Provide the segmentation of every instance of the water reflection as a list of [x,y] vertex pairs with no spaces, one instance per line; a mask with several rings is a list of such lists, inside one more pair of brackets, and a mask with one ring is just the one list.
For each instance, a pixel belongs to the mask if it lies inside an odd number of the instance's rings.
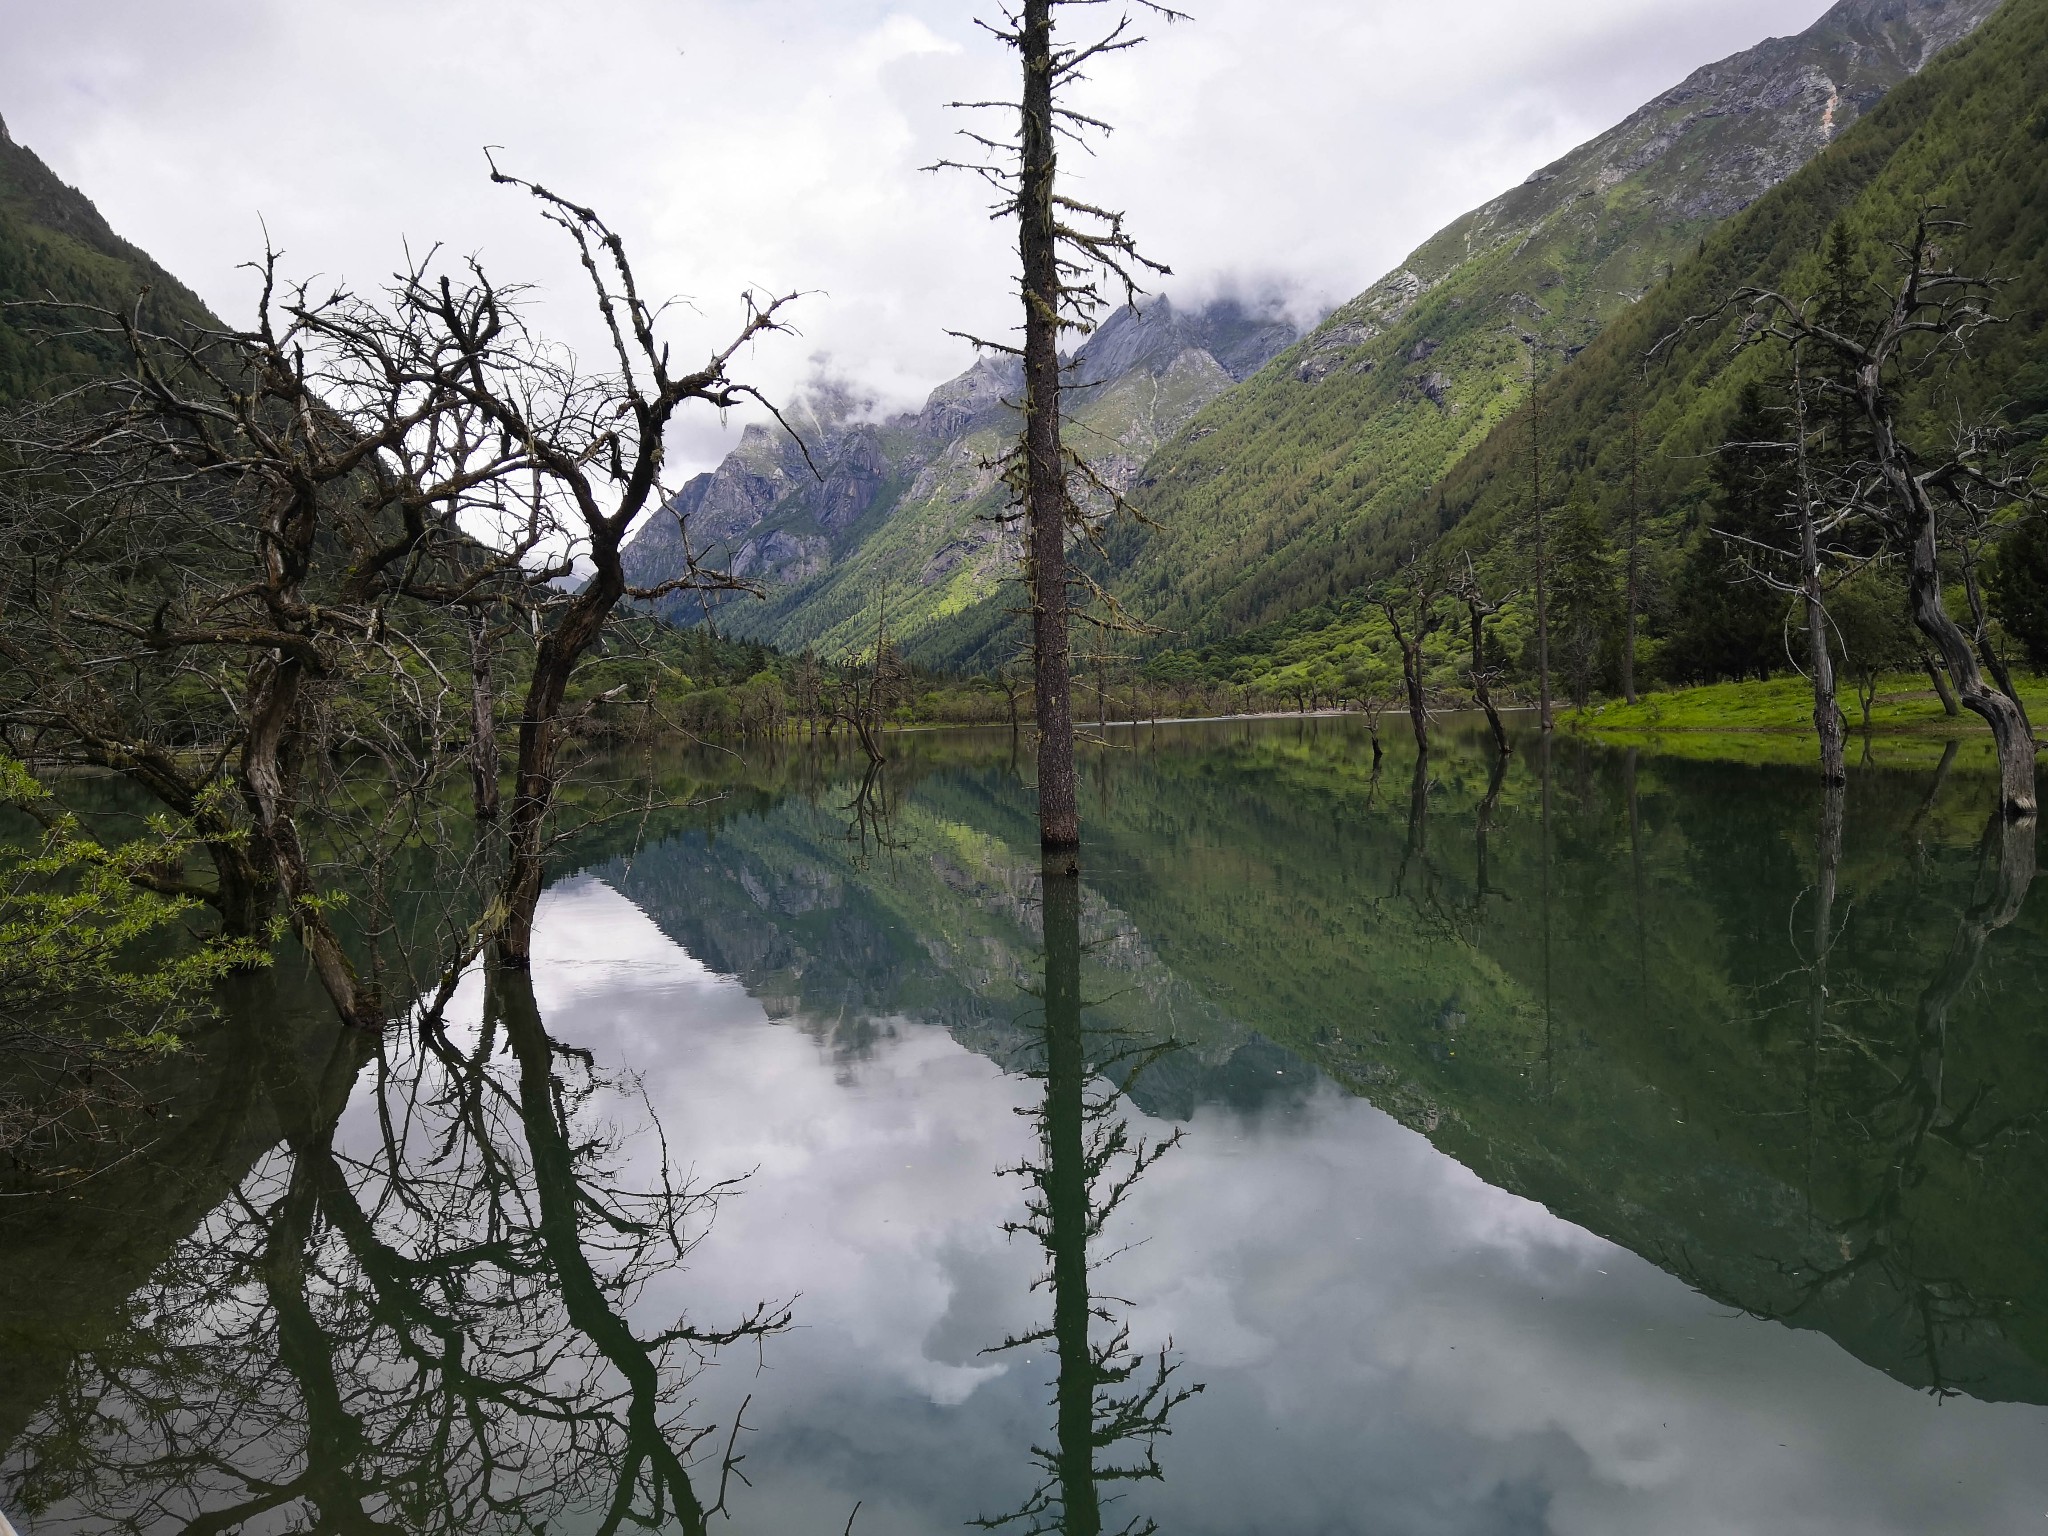
[[[372,1049],[242,1021],[249,1050],[211,1060],[256,1082],[277,1134],[252,1117],[207,1219],[133,1278],[118,1318],[66,1332],[70,1369],[7,1453],[8,1486],[44,1509],[30,1529],[696,1529],[723,1505],[738,1532],[842,1531],[941,1532],[972,1516],[1026,1530],[1207,1532],[1385,1530],[1963,1532],[2010,1528],[2048,1508],[2048,1238],[2042,1235],[2048,928],[2034,885],[2035,829],[1986,823],[1984,784],[1958,756],[1856,774],[1846,796],[1821,796],[1807,776],[1528,741],[1508,758],[1478,729],[1375,767],[1363,730],[1294,725],[1148,731],[1089,765],[1094,840],[1084,880],[1042,889],[1029,801],[1008,737],[905,740],[884,775],[820,751],[651,764],[674,809],[590,832],[548,900],[535,981],[474,980],[438,1021]],[[712,1194],[669,1171],[758,1174],[701,1246]],[[9,1290],[0,1353],[33,1330],[37,1297]],[[759,1296],[798,1296],[795,1327],[758,1355],[747,1344],[785,1319]],[[0,1233],[37,1273],[63,1272],[17,1231]]]
[[548,1033],[526,975],[496,971],[485,986],[481,1023],[459,1032],[434,1015],[383,1041],[349,1031],[314,1071],[288,1049],[264,1048],[260,1069],[283,1139],[135,1295],[109,1338],[77,1353],[57,1394],[12,1449],[17,1504],[41,1530],[409,1532],[558,1529],[565,1517],[596,1533],[655,1528],[700,1532],[724,1499],[732,1457],[712,1458],[708,1494],[686,1466],[715,1426],[688,1423],[688,1382],[710,1354],[784,1329],[788,1310],[762,1304],[724,1327],[638,1325],[627,1312],[649,1277],[685,1259],[726,1187],[686,1185],[673,1176],[658,1120],[634,1137],[616,1128],[623,1095],[586,1053]]
[[[1098,1292],[1092,1276],[1115,1257],[1099,1251],[1111,1222],[1145,1173],[1180,1141],[1179,1130],[1152,1144],[1132,1130],[1124,1099],[1147,1069],[1173,1049],[1171,1042],[1150,1043],[1117,1030],[1098,1035],[1083,1026],[1081,890],[1078,876],[1047,873],[1042,880],[1044,971],[1042,1061],[1028,1074],[1043,1084],[1043,1097],[1030,1111],[1038,1132],[1038,1154],[1011,1170],[1029,1184],[1028,1215],[1004,1230],[1032,1237],[1043,1248],[1049,1266],[1037,1285],[1051,1292],[1051,1323],[1004,1339],[999,1352],[1052,1346],[1056,1364],[1054,1444],[1032,1450],[1043,1477],[1017,1511],[974,1521],[979,1527],[1074,1536],[1098,1536],[1104,1528],[1105,1487],[1163,1478],[1155,1447],[1174,1409],[1203,1390],[1200,1384],[1181,1384],[1168,1344],[1151,1357],[1134,1349],[1121,1303]],[[1143,1514],[1133,1514],[1117,1528],[1128,1536],[1147,1536],[1159,1528]]]

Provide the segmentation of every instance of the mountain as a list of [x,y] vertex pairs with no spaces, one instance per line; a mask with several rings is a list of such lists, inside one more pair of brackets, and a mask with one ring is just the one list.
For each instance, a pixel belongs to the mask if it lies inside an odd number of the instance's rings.
[[[2004,412],[2011,421],[2048,425],[2048,0],[2009,0],[1988,22],[1905,84],[1805,168],[1702,241],[1696,252],[1545,385],[1543,401],[1544,473],[1559,496],[1581,489],[1605,525],[1620,516],[1629,482],[1629,414],[1636,411],[1652,571],[1663,566],[1665,596],[1677,596],[1671,563],[1697,531],[1712,494],[1712,449],[1724,439],[1744,383],[1762,378],[1773,360],[1761,349],[1735,350],[1739,316],[1688,329],[1687,317],[1711,313],[1744,284],[1807,295],[1820,290],[1829,233],[1840,221],[1864,277],[1889,276],[1890,242],[1907,237],[1922,210],[1936,206],[1965,225],[1943,240],[1944,258],[1961,272],[1995,274],[2004,323],[1986,329],[1961,357],[1903,383],[1902,418],[1910,431],[1944,442],[1949,420]],[[1432,487],[1386,503],[1375,528],[1328,559],[1329,583],[1341,593],[1384,571],[1399,552],[1441,538],[1483,562],[1509,548],[1527,515],[1531,432],[1526,408],[1501,420]],[[1338,654],[1368,622],[1355,595],[1233,644],[1256,653],[1254,671],[1281,659],[1293,667]],[[1643,358],[1659,341],[1683,332],[1657,368],[1644,372]]]
[[[1334,598],[1391,558],[1387,527],[1525,401],[1534,375],[1560,368],[1699,248],[1703,238],[1798,170],[1943,49],[1974,31],[1998,0],[1843,0],[1803,34],[1769,41],[1698,71],[1621,123],[1440,232],[1244,385],[1213,402],[1146,465],[1134,498],[1156,526],[1122,528],[1113,544],[1113,587],[1133,611],[1167,631],[1167,645],[1210,642]],[[951,660],[986,662],[1003,616],[989,608],[955,622]]]
[[[0,304],[47,299],[129,309],[147,287],[159,321],[219,326],[198,298],[145,253],[116,234],[85,195],[61,181],[32,151],[14,141],[0,120]],[[41,340],[30,323],[0,308],[0,404],[33,396],[74,377],[102,373],[119,364],[115,348],[86,339]]]
[[[1012,359],[987,357],[933,392],[921,410],[876,420],[870,404],[839,385],[815,385],[788,415],[801,443],[779,430],[754,425],[716,470],[691,480],[627,550],[629,575],[648,585],[679,570],[686,535],[693,550],[764,586],[768,600],[728,600],[711,615],[723,633],[797,649],[813,644],[828,654],[856,649],[871,635],[884,599],[893,633],[902,638],[990,596],[1015,567],[1019,546],[996,519],[1008,500],[995,465],[1016,433],[1020,376]],[[1127,488],[1156,448],[1206,405],[1258,370],[1300,334],[1284,317],[1228,299],[1187,311],[1162,298],[1114,313],[1073,358],[1070,440],[1112,484]],[[706,615],[694,596],[669,603],[668,616],[691,623]]]

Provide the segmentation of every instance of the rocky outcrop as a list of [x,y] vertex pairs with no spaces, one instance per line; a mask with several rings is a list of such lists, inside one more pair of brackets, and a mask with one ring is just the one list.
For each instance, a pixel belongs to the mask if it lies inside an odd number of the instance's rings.
[[[728,606],[717,617],[723,628],[791,647],[858,645],[850,614],[874,592],[901,588],[905,599],[891,599],[892,624],[916,625],[923,593],[934,610],[992,590],[1017,560],[1017,542],[995,516],[1003,497],[999,460],[1014,430],[1022,377],[1014,358],[990,354],[932,392],[919,410],[877,420],[871,404],[841,385],[816,384],[787,416],[796,436],[775,427],[752,426],[718,469],[690,480],[626,550],[629,578],[650,586],[677,573],[689,557],[720,566],[765,590],[768,602]],[[1107,486],[1127,490],[1154,451],[1201,408],[1297,340],[1297,328],[1274,313],[1229,298],[1186,311],[1163,298],[1113,313],[1073,358],[1068,409],[1077,424],[1073,440]],[[670,616],[693,623],[705,615],[693,596],[670,604]]]

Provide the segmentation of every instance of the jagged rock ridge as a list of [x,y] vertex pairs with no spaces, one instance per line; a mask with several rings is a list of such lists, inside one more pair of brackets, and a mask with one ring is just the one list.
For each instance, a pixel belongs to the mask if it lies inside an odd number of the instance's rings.
[[[841,384],[815,384],[787,415],[801,442],[780,430],[755,425],[716,470],[693,479],[629,547],[628,572],[649,585],[679,570],[685,547],[766,589],[768,601],[728,600],[710,617],[725,631],[794,648],[814,644],[829,653],[859,648],[884,600],[899,636],[987,596],[1013,567],[1018,549],[997,518],[1004,496],[994,464],[1014,434],[1020,380],[1014,360],[990,355],[933,392],[920,410],[878,419],[873,405]],[[1073,358],[1070,440],[1111,484],[1128,489],[1156,448],[1200,409],[1297,340],[1298,329],[1278,315],[1226,298],[1189,311],[1162,297],[1112,315]],[[670,617],[694,622],[707,616],[694,596],[669,604]]]

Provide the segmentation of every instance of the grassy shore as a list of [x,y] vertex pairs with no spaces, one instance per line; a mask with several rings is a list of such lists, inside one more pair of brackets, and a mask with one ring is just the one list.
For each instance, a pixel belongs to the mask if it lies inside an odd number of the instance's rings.
[[[1615,701],[1562,714],[1560,727],[1616,745],[1639,745],[1662,754],[1762,764],[1809,761],[1817,754],[1811,686],[1799,677],[1762,682],[1724,683],[1643,695],[1634,706]],[[1959,743],[1958,762],[1990,764],[1993,756],[1987,726],[1970,712],[1949,718],[1923,675],[1900,674],[1881,681],[1865,733],[1859,700],[1849,691],[1842,698],[1851,724],[1850,761],[1902,767],[1939,763],[1950,741]],[[2037,728],[2048,725],[2048,680],[2019,677],[2020,694]]]

